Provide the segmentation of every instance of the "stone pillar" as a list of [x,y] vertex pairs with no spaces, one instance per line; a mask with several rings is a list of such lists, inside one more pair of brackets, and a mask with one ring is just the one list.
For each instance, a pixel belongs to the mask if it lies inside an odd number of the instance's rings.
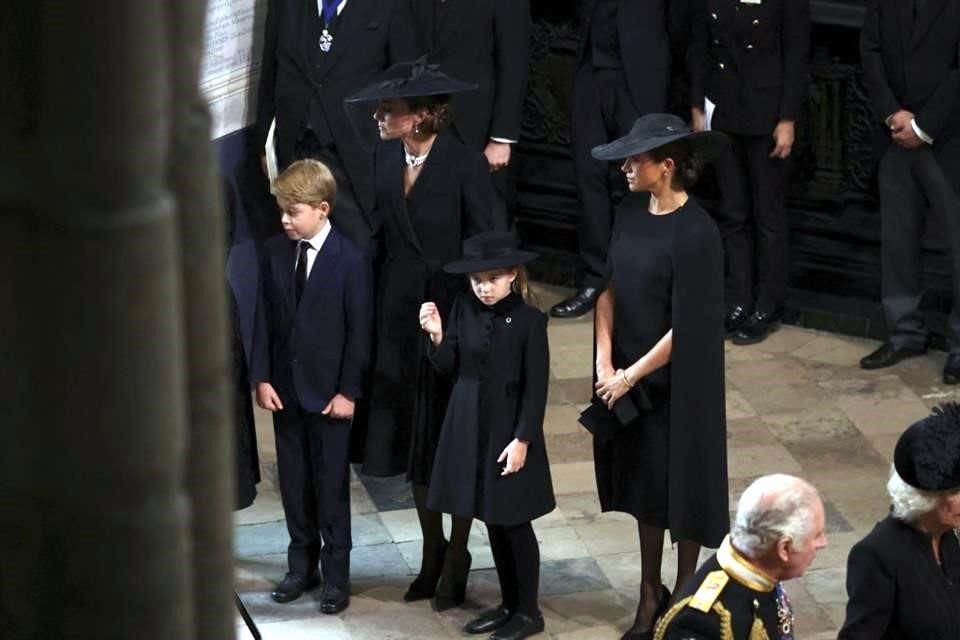
[[[13,0],[0,26],[4,52],[0,66],[0,403],[0,566],[0,635],[10,639],[187,640],[194,638],[194,603],[190,561],[190,501],[186,493],[187,383],[191,383],[190,421],[198,425],[196,404],[210,403],[209,412],[217,414],[220,393],[194,394],[217,386],[217,374],[186,377],[181,255],[175,201],[169,191],[172,83],[170,52],[186,43],[171,41],[166,3],[125,0],[62,3]],[[209,326],[211,343],[222,335],[216,315]]]
[[207,3],[194,0],[170,0],[166,6],[172,33],[167,45],[173,69],[173,135],[168,167],[170,185],[177,200],[184,300],[183,325],[185,329],[189,447],[187,462],[187,483],[193,509],[192,536],[193,542],[192,571],[195,637],[207,640],[232,640],[236,634],[233,619],[233,598],[232,513],[234,498],[233,406],[229,395],[233,363],[227,348],[224,207],[212,153],[209,111],[199,91],[199,71],[203,48],[203,29]]

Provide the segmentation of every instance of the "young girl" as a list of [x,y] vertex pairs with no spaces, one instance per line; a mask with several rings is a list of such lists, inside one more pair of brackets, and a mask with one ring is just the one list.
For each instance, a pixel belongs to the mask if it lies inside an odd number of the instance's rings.
[[539,550],[530,521],[547,513],[555,506],[542,426],[547,394],[549,363],[545,315],[525,302],[526,276],[523,265],[537,255],[517,249],[517,241],[507,232],[486,232],[468,238],[463,245],[464,258],[445,267],[449,273],[469,274],[473,295],[461,294],[455,301],[445,327],[433,301],[422,304],[419,323],[431,339],[430,360],[441,373],[458,373],[443,424],[428,493],[428,506],[434,510],[482,520],[486,525],[502,592],[502,603],[465,625],[466,633],[490,633],[493,640],[520,640],[545,629],[538,606]]

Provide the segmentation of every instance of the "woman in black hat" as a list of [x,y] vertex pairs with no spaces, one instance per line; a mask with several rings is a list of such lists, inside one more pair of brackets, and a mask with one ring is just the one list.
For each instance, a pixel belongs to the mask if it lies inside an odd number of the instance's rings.
[[892,503],[890,515],[878,523],[868,535],[851,549],[848,559],[847,578],[848,601],[845,621],[839,635],[840,640],[960,638],[960,546],[957,535],[960,524],[960,404],[947,403],[934,408],[931,415],[910,426],[900,437],[895,448],[893,469],[887,487]]
[[471,561],[466,545],[471,524],[470,518],[454,518],[450,541],[444,538],[441,514],[426,508],[426,494],[440,428],[452,383],[438,377],[426,358],[426,345],[415,319],[422,303],[432,299],[445,319],[457,293],[466,290],[464,279],[442,271],[443,265],[459,257],[464,238],[493,227],[492,186],[483,155],[463,145],[447,128],[451,121],[449,95],[475,87],[446,76],[434,66],[419,61],[395,65],[364,90],[347,100],[368,105],[373,113],[382,140],[373,151],[374,214],[382,260],[379,270],[376,325],[376,347],[365,420],[366,437],[362,472],[379,477],[406,473],[413,486],[413,493],[424,540],[421,570],[403,598],[411,601],[435,597],[434,605],[439,611],[462,603]]
[[638,119],[628,135],[592,151],[599,160],[620,160],[631,192],[649,192],[649,205],[641,210],[620,210],[608,254],[608,285],[596,304],[596,398],[611,408],[625,395],[632,404],[647,405],[638,418],[607,437],[594,435],[594,456],[599,497],[603,511],[625,511],[638,519],[641,554],[641,595],[634,624],[624,639],[651,638],[654,620],[667,607],[670,593],[661,581],[662,546],[666,528],[678,546],[677,590],[695,571],[700,545],[718,547],[729,526],[725,428],[723,342],[723,261],[720,235],[714,221],[686,192],[705,162],[725,146],[724,135],[711,132],[692,133],[681,119],[668,114],[649,114]]
[[523,264],[537,255],[519,250],[511,233],[489,231],[465,240],[463,259],[445,266],[447,273],[468,274],[472,292],[459,295],[445,323],[434,301],[420,307],[420,324],[434,346],[430,357],[439,372],[457,374],[439,441],[430,484],[428,504],[433,509],[464,518],[477,518],[485,522],[502,592],[502,603],[466,624],[465,632],[475,634],[493,632],[491,640],[519,640],[545,629],[538,605],[539,549],[530,521],[554,510],[555,504],[543,431],[549,372],[546,315],[524,301],[527,287]]

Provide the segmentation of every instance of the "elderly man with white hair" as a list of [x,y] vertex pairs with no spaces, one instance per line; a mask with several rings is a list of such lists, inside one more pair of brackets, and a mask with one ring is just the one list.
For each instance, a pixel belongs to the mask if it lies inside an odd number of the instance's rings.
[[840,640],[960,639],[960,543],[956,534],[960,525],[960,404],[947,403],[934,408],[931,415],[913,424],[901,435],[895,448],[893,469],[887,487],[892,503],[890,515],[876,525],[872,531],[852,548],[848,558],[847,587],[849,598],[845,621],[839,635]]
[[811,564],[817,552],[826,545],[824,508],[818,492],[809,482],[793,476],[776,474],[758,478],[745,490],[740,499],[734,525],[715,555],[702,565],[675,604],[671,607],[658,624],[654,636],[656,640],[787,640],[793,637],[793,615],[782,582],[802,575]]

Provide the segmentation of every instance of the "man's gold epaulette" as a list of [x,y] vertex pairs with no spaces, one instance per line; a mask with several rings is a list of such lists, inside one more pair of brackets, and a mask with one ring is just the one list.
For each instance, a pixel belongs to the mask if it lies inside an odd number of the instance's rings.
[[709,612],[713,605],[717,600],[730,579],[729,575],[721,569],[707,574],[700,586],[690,600],[687,605],[688,606],[703,612]]

